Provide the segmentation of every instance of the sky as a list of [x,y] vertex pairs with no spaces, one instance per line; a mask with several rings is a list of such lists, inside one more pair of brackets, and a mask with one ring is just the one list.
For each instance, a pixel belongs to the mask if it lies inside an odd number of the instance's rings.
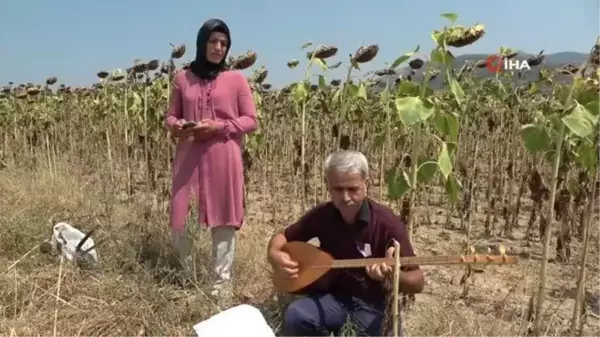
[[[250,49],[259,55],[255,67],[266,66],[269,72],[266,82],[279,86],[302,79],[304,75],[304,68],[288,69],[285,63],[294,58],[306,63],[306,52],[299,49],[307,40],[317,44],[335,45],[340,49],[333,62],[344,61],[362,44],[379,44],[379,54],[363,72],[383,67],[404,53],[413,50],[418,44],[427,55],[433,46],[430,32],[449,24],[440,14],[450,12],[458,14],[458,25],[485,24],[485,36],[473,45],[454,50],[455,55],[470,53],[495,53],[501,45],[531,53],[545,49],[545,54],[563,51],[589,52],[599,32],[600,1],[596,0],[505,0],[499,1],[451,0],[305,0],[301,1],[279,0],[143,0],[1,0],[0,26],[0,84],[29,82],[41,83],[50,76],[56,76],[59,83],[77,86],[86,86],[99,81],[95,75],[98,71],[129,68],[135,60],[169,59],[172,44],[186,43],[187,51],[183,59],[192,60],[195,55],[195,41],[198,30],[204,21],[213,17],[223,19],[230,26],[232,43],[230,55],[238,55]],[[327,74],[328,80],[343,77],[345,70],[340,68]]]

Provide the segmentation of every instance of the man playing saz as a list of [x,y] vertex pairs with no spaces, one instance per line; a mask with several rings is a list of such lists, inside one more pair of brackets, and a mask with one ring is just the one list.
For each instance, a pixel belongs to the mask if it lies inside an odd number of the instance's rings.
[[[400,243],[400,256],[415,256],[404,225],[391,209],[372,200],[366,196],[369,169],[367,160],[361,152],[342,150],[329,155],[325,162],[324,171],[331,201],[314,207],[293,224],[271,238],[268,248],[268,260],[273,266],[276,277],[293,279],[298,277],[298,265],[282,248],[288,241],[307,241],[318,237],[321,249],[336,259],[354,259],[374,257],[394,257],[394,239]],[[285,335],[304,336],[328,336],[331,332],[338,334],[349,316],[358,335],[380,335],[385,309],[385,289],[382,283],[386,275],[394,272],[392,266],[384,264],[375,264],[365,268],[331,269],[320,280],[298,291],[306,296],[292,302],[286,310],[284,319]],[[420,293],[424,286],[424,275],[418,266],[403,267],[399,284],[400,292],[406,294]]]

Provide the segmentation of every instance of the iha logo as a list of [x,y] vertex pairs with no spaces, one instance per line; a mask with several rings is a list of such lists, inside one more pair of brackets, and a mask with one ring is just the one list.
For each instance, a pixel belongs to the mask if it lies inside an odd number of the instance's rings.
[[486,67],[489,71],[493,73],[497,73],[501,70],[517,70],[526,69],[530,70],[531,69],[527,61],[528,60],[516,60],[505,58],[500,57],[502,56],[496,55],[492,55],[487,58],[485,63]]

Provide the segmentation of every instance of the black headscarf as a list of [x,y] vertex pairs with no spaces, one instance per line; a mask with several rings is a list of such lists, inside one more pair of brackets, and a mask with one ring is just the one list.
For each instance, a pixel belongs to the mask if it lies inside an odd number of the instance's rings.
[[[229,28],[222,20],[216,19],[211,19],[206,21],[200,29],[197,36],[196,47],[196,55],[195,60],[191,62],[190,69],[196,76],[202,79],[215,79],[219,73],[225,70],[226,58],[231,46],[231,40]],[[228,44],[227,49],[220,64],[215,64],[207,60],[206,55],[206,47],[211,33],[216,31],[224,33],[227,37]]]

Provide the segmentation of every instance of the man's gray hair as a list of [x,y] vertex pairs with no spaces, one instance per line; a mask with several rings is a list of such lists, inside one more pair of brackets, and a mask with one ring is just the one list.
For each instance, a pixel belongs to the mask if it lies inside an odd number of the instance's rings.
[[360,173],[363,179],[369,179],[369,168],[367,159],[361,152],[349,150],[340,150],[329,155],[326,159],[324,165],[324,171],[325,175],[334,170],[339,172],[350,173]]

